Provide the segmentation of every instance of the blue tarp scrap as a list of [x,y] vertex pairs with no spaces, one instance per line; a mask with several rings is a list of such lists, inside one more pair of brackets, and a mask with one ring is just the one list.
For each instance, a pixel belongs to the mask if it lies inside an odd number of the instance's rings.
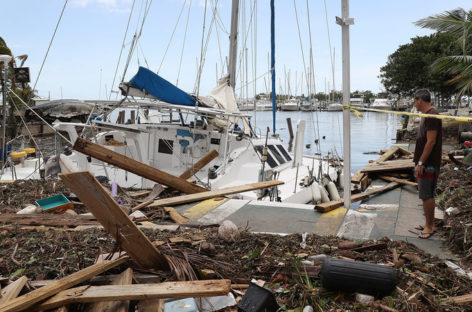
[[130,80],[130,86],[141,90],[145,89],[144,90],[148,93],[167,103],[188,106],[195,106],[196,100],[192,96],[175,86],[171,83],[166,80],[148,69],[143,67],[139,67],[138,73]]

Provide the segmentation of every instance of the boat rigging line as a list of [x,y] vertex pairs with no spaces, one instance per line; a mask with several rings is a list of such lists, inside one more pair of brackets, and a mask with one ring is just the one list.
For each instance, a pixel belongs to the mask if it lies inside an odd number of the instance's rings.
[[192,0],[190,0],[189,6],[187,14],[187,19],[186,24],[182,46],[180,56],[179,66],[177,76],[176,82],[176,86],[178,86],[180,76],[181,68],[183,57],[186,40],[188,31],[189,20],[190,16],[190,11],[192,4]]
[[37,84],[42,71],[44,65],[48,56],[48,54],[52,45],[54,39],[60,23],[64,12],[68,2],[68,0],[65,0],[64,5],[61,12],[60,16],[58,20],[54,31],[51,39],[46,53],[44,58],[37,76],[33,87],[33,90],[35,90]]
[[126,40],[132,15],[134,10],[135,2],[137,0],[133,0],[133,1],[126,28],[122,43],[121,48],[114,75],[112,84],[110,89],[110,93],[108,97],[108,101],[109,99],[110,101],[113,90],[113,88],[115,81],[117,73],[121,59],[123,51],[125,47],[125,40]]

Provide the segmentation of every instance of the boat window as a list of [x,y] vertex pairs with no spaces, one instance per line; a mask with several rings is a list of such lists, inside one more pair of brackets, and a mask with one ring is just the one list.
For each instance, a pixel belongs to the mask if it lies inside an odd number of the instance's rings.
[[173,154],[173,140],[171,140],[159,139],[158,152],[160,153],[169,154]]
[[269,145],[268,147],[269,149],[275,157],[279,163],[280,164],[284,164],[286,161],[282,156],[274,145]]
[[[267,158],[267,162],[271,168],[277,167],[278,165],[277,163],[270,153],[268,153]],[[260,145],[256,145],[255,148],[258,153],[261,158],[262,156],[263,148],[264,147]]]
[[220,139],[216,138],[211,138],[210,141],[211,144],[216,145],[220,145]]
[[282,145],[277,145],[277,147],[281,153],[285,158],[287,161],[291,161],[292,159],[288,152],[286,150]]

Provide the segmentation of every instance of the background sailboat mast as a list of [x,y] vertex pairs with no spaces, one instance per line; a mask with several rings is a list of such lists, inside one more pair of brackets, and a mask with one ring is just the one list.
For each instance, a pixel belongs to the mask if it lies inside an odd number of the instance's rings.
[[[342,18],[336,17],[336,23],[342,26],[342,51],[343,73],[343,106],[345,107],[350,104],[350,47],[349,26],[354,24],[354,19],[349,18],[349,0],[341,0],[342,8]],[[350,109],[343,108],[343,141],[344,163],[344,207],[349,210],[351,203],[351,177],[350,172],[351,172],[350,141]]]
[[276,130],[275,124],[276,122],[276,102],[275,81],[275,23],[274,18],[275,20],[274,11],[274,0],[271,0],[271,65],[272,87],[272,101],[273,123],[273,134],[275,134]]
[[231,28],[230,33],[230,42],[229,57],[228,70],[230,86],[234,89],[235,85],[236,77],[236,62],[237,52],[238,22],[239,4],[239,0],[232,0]]

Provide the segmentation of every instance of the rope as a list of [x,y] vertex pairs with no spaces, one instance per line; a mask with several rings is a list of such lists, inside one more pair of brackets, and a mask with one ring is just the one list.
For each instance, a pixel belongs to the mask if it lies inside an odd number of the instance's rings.
[[181,69],[182,62],[183,58],[184,48],[185,46],[188,29],[189,19],[190,15],[190,11],[192,4],[192,0],[190,0],[189,9],[188,9],[186,26],[182,46],[180,58],[178,73],[176,82],[176,86],[178,86]]
[[303,47],[300,29],[298,15],[296,5],[296,0],[293,1],[294,5],[295,13],[297,25],[299,39],[302,56],[304,70],[307,77],[306,78],[307,87],[309,94],[310,92],[309,78],[306,72],[306,65],[305,60]]
[[160,72],[162,65],[164,61],[169,48],[174,36],[176,30],[178,25],[187,1],[188,0],[185,0],[180,11],[177,21],[175,25],[172,33],[167,46],[164,54],[158,69],[157,71],[157,75]]
[[[195,92],[198,98],[199,92],[201,74],[203,63],[204,43],[205,32],[206,18],[207,4],[207,0],[205,0],[204,16],[203,21],[203,26],[201,42],[201,47],[200,62],[197,75],[197,79],[196,84],[194,90],[194,94]],[[196,100],[195,106],[198,106],[197,102]]]
[[108,99],[109,101],[111,98],[112,92],[116,77],[118,69],[122,55],[125,45],[125,42],[127,35],[131,19],[134,9],[135,4],[135,0],[133,0],[132,8],[131,9],[127,24],[124,37],[123,36],[123,41],[121,47],[121,48],[114,75],[112,84],[110,89],[110,93]]
[[54,31],[47,50],[46,54],[44,58],[37,76],[36,79],[35,83],[33,87],[33,90],[35,90],[37,84],[44,65],[46,61],[48,54],[52,45],[52,43],[54,39],[59,25],[66,7],[68,0],[65,0],[64,6],[63,7],[59,18]]

